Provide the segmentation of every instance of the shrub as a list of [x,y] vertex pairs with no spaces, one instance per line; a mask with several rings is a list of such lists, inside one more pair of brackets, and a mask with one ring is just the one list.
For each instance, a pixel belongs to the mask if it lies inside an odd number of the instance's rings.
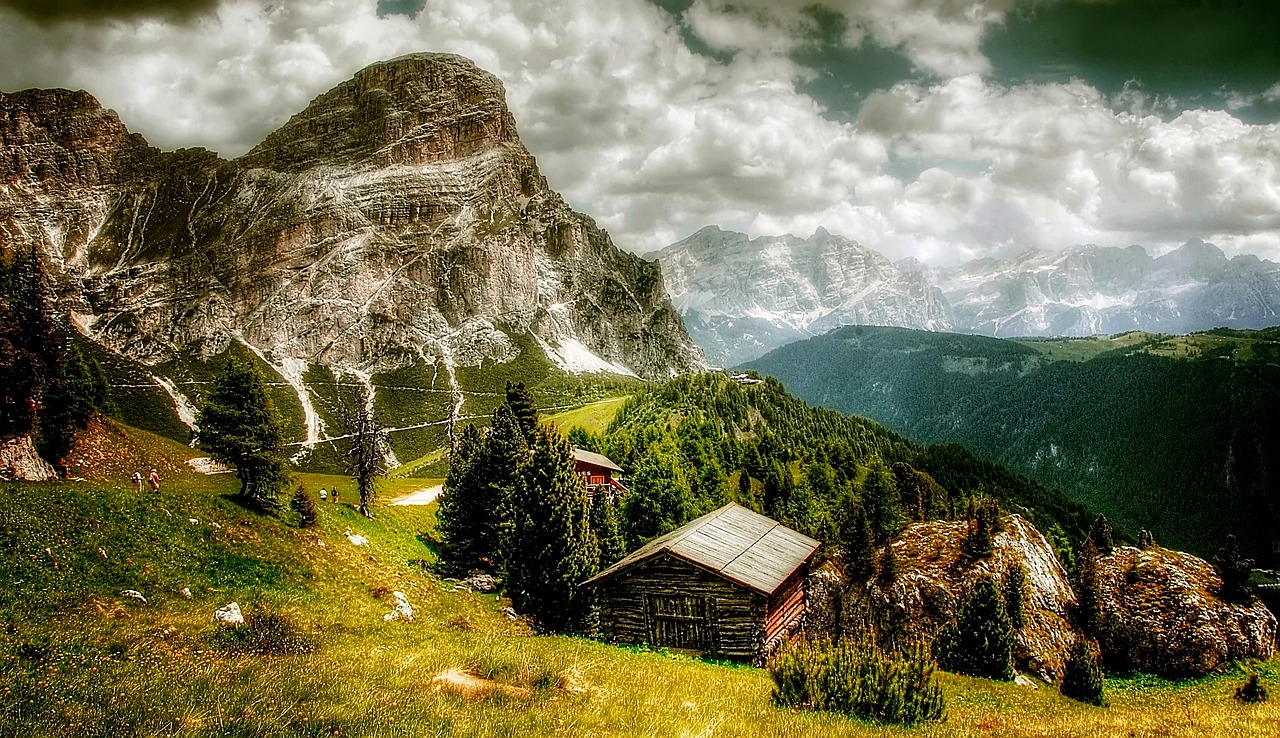
[[1089,704],[1100,706],[1104,704],[1103,679],[1099,649],[1095,643],[1085,638],[1077,638],[1070,651],[1060,689],[1061,695]]
[[971,676],[1007,681],[1013,679],[1012,652],[1014,637],[1013,628],[1005,608],[1004,600],[992,577],[985,576],[978,580],[961,608],[956,622],[944,628],[934,642],[933,653],[939,665],[946,670]]
[[291,508],[297,517],[299,528],[315,528],[318,522],[318,516],[315,501],[303,487],[299,486],[295,491],[290,503]]
[[770,662],[769,671],[775,685],[773,698],[776,704],[837,712],[867,720],[908,725],[941,720],[945,712],[945,702],[934,675],[935,666],[923,648],[909,649],[902,654],[888,655],[868,642],[831,644],[806,641],[794,647],[784,647]]
[[1234,698],[1239,701],[1246,703],[1254,704],[1263,702],[1267,700],[1269,696],[1268,691],[1261,683],[1259,675],[1255,673],[1250,675],[1244,684],[1235,691]]
[[234,654],[281,655],[313,653],[318,647],[317,639],[304,632],[285,615],[256,606],[246,616],[244,625],[231,627],[219,626],[212,638],[213,646],[227,653]]

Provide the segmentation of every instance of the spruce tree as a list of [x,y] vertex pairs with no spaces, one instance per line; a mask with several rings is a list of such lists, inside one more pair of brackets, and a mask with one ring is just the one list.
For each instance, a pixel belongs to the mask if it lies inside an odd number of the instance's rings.
[[303,486],[298,486],[295,491],[290,501],[290,506],[298,521],[298,528],[315,528],[318,523],[318,515],[314,499],[310,495]]
[[590,520],[592,530],[596,537],[599,549],[598,569],[604,569],[621,559],[627,552],[626,543],[617,502],[602,490],[597,490],[591,497],[591,511]]
[[892,473],[879,456],[873,456],[869,464],[867,474],[863,482],[861,491],[862,503],[876,540],[882,542],[901,530],[905,522],[896,482]]
[[1073,644],[1069,654],[1060,688],[1061,694],[1072,699],[1096,706],[1102,706],[1104,702],[1104,681],[1102,671],[1100,653],[1097,644],[1083,637],[1078,637]]
[[1103,555],[1110,554],[1114,548],[1114,544],[1113,527],[1105,515],[1099,514],[1092,525],[1088,534],[1088,538],[1092,540],[1099,555]]
[[509,406],[517,419],[527,444],[531,445],[538,426],[538,413],[536,403],[532,394],[523,382],[515,382],[507,381],[505,391],[506,396],[505,404]]
[[1008,681],[1013,678],[1012,654],[1014,639],[1013,627],[1005,610],[1004,601],[993,578],[987,574],[979,579],[962,605],[956,622],[940,631],[934,645],[935,657],[942,668],[952,672],[977,677]]
[[449,574],[464,575],[477,566],[486,553],[477,532],[475,522],[482,513],[477,507],[481,498],[480,490],[482,467],[480,460],[483,439],[481,433],[474,424],[468,424],[457,437],[452,447],[447,474],[438,500],[437,529],[441,538],[439,553],[442,568]]
[[1100,589],[1098,564],[1099,554],[1094,539],[1090,536],[1085,539],[1080,550],[1077,563],[1076,582],[1077,599],[1076,610],[1076,621],[1083,631],[1093,637],[1098,637],[1101,624]]
[[875,574],[876,554],[874,537],[865,513],[860,503],[854,502],[844,522],[841,536],[844,547],[844,561],[846,574],[850,582],[864,583]]
[[1020,562],[1015,562],[1006,569],[1001,585],[1006,610],[1013,628],[1018,629],[1024,628],[1026,623],[1025,600],[1025,595],[1027,580],[1026,568]]
[[1241,556],[1235,535],[1227,535],[1225,546],[1220,550],[1215,558],[1215,566],[1222,580],[1222,584],[1219,594],[1223,600],[1239,604],[1250,604],[1253,599],[1253,591],[1250,578],[1254,561]]
[[387,462],[389,443],[386,429],[375,417],[370,397],[359,391],[353,391],[344,409],[344,420],[347,432],[351,439],[351,446],[347,455],[348,469],[357,485],[359,498],[358,511],[367,518],[374,518],[371,505],[379,483],[388,471]]
[[692,518],[694,503],[691,488],[685,474],[683,461],[678,451],[669,439],[652,446],[639,465],[632,479],[630,492],[624,497],[622,508],[628,543],[633,548],[653,538],[675,529]]
[[197,444],[217,460],[235,468],[241,484],[239,494],[247,503],[264,511],[274,511],[279,505],[279,493],[288,480],[288,471],[283,452],[280,424],[260,373],[248,362],[238,358],[231,358],[217,377],[198,414],[196,436]]
[[490,419],[490,427],[484,438],[477,505],[480,509],[475,519],[482,563],[486,558],[495,571],[503,571],[507,561],[507,552],[514,527],[514,506],[523,466],[529,461],[529,447],[518,419],[512,407],[504,403],[495,410]]
[[97,414],[107,412],[110,404],[106,380],[101,368],[93,358],[85,354],[75,342],[68,339],[52,365],[48,367],[38,425],[40,437],[38,448],[39,454],[60,470],[64,470],[62,462],[73,447],[76,431],[85,429],[90,419]]
[[532,617],[540,629],[551,632],[566,632],[585,628],[590,614],[590,594],[577,586],[596,572],[599,559],[598,545],[589,523],[589,507],[587,491],[581,479],[574,471],[571,449],[566,439],[553,428],[541,426],[535,432],[528,463],[523,466],[515,500],[514,525],[508,562],[506,588],[516,610]]

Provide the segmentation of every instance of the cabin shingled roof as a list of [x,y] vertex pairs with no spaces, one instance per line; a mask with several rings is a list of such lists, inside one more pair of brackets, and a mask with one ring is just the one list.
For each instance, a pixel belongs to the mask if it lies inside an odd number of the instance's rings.
[[618,472],[624,471],[621,467],[604,455],[588,451],[576,447],[572,449],[573,458],[577,461]]
[[734,503],[730,503],[646,544],[582,584],[597,584],[655,556],[667,553],[689,562],[766,596],[771,595],[801,566],[814,554],[820,543],[771,519]]

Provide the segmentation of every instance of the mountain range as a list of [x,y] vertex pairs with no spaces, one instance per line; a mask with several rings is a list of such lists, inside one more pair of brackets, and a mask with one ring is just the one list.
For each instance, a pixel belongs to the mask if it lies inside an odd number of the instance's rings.
[[752,238],[711,226],[656,253],[673,299],[691,334],[715,364],[731,366],[746,362],[782,345],[844,325],[881,325],[997,336],[1083,336],[1139,330],[1178,334],[1217,327],[1260,328],[1280,323],[1280,265],[1248,254],[1228,258],[1215,246],[1196,239],[1156,258],[1140,246],[1119,247],[1077,246],[1058,251],[1031,249],[1010,258],[983,258],[950,268],[930,268],[911,258],[895,263],[871,249],[820,228],[807,239],[790,236]]
[[[458,417],[468,396],[466,370],[519,363],[530,380],[551,372],[664,377],[705,366],[667,296],[659,266],[615,248],[608,235],[551,189],[520,139],[500,81],[461,56],[419,53],[370,66],[314,101],[248,153],[229,162],[204,149],[159,152],[86,92],[35,89],[0,95],[0,251],[37,251],[60,306],[85,337],[109,354],[107,366],[128,365],[133,383],[164,394],[187,425],[211,363],[230,351],[250,354],[284,389],[286,410],[295,415],[304,450],[329,437],[319,385],[360,384],[377,394],[381,386],[417,389],[415,408],[427,392],[446,396],[432,411],[401,410],[391,424],[420,425]],[[155,420],[128,418],[145,428]]]

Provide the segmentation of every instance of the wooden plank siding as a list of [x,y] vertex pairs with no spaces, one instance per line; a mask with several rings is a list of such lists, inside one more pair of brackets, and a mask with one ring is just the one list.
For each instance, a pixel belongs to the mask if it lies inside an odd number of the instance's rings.
[[808,566],[798,570],[768,599],[764,632],[764,645],[761,656],[766,658],[784,642],[797,636],[807,609],[807,598],[805,588]]
[[[600,583],[597,588],[602,630],[609,640],[627,643],[646,643],[654,647],[688,648],[716,656],[748,660],[753,659],[764,644],[767,598],[669,554],[663,554],[638,564],[618,576]],[[702,639],[701,644],[690,639]]]

